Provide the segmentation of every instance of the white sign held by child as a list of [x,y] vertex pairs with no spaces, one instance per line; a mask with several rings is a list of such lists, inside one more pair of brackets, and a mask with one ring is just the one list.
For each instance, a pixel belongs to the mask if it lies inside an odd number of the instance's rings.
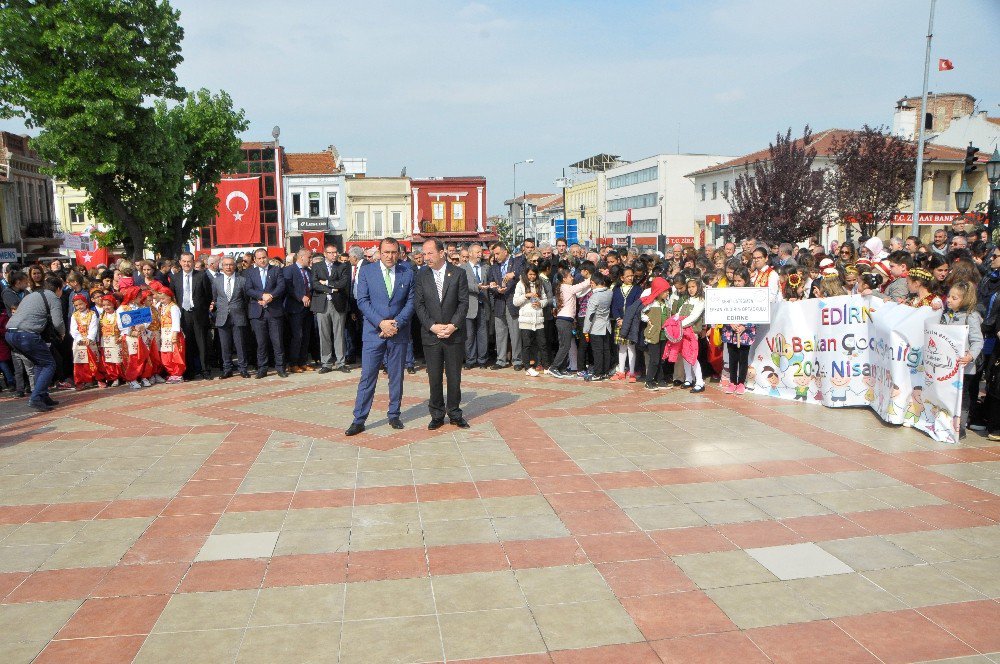
[[706,288],[705,293],[705,323],[709,325],[732,324],[769,324],[771,320],[771,312],[769,288],[742,287],[740,288]]

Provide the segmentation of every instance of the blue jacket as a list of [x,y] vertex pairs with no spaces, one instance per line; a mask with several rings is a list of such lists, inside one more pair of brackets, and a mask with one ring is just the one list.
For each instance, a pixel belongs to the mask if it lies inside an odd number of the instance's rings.
[[364,265],[359,271],[357,282],[357,300],[358,308],[364,319],[363,335],[366,340],[379,342],[379,324],[384,320],[392,319],[397,322],[398,333],[389,339],[389,342],[407,343],[410,338],[410,324],[414,311],[414,270],[397,265],[394,269],[395,280],[391,298],[387,293],[383,276],[381,261]]
[[621,285],[617,285],[613,288],[611,307],[611,318],[615,321],[623,317],[626,310],[630,305],[639,300],[641,289],[637,286],[633,285],[629,292],[627,298],[622,295]]
[[[265,283],[261,284],[260,269],[255,265],[240,273],[246,278],[246,292],[250,299],[248,311],[250,319],[271,318],[280,318],[284,316],[283,301],[286,287],[285,280],[281,273],[281,268],[274,266],[267,266],[266,271]],[[264,293],[272,294],[273,299],[265,308],[257,303]]]
[[305,268],[309,281],[308,286],[303,278],[302,272],[298,264],[294,264],[287,266],[282,269],[282,275],[285,282],[285,298],[284,307],[287,313],[299,313],[306,309],[302,302],[302,298],[307,295],[311,295],[312,274],[310,268]]

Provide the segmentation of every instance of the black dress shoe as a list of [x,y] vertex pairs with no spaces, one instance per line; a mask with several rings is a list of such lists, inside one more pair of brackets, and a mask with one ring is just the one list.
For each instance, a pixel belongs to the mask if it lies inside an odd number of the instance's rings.
[[700,393],[705,391],[705,387],[706,386],[702,385],[701,386],[697,386],[691,389],[690,392],[693,393]]
[[466,370],[470,370],[475,368],[477,364],[473,363],[465,363],[462,367]]
[[267,373],[266,369],[264,370],[258,370],[256,374],[255,375],[255,379],[261,379],[265,377],[266,377]]
[[324,374],[332,372],[333,368],[325,366],[319,369],[317,373],[320,374]]
[[241,377],[245,378],[249,378],[250,376],[249,372],[246,370],[241,370],[240,373]]
[[349,367],[345,365],[338,367],[336,370],[343,373],[351,373],[351,371],[350,367]]
[[220,376],[220,380],[224,380],[232,377],[233,375],[233,371],[231,370],[225,370]]
[[428,425],[428,430],[436,430],[444,426],[444,418],[440,419],[432,419]]
[[288,377],[288,373],[283,369],[279,369],[276,373],[281,378],[286,378]]
[[352,423],[345,433],[346,436],[353,436],[361,433],[365,431],[365,425],[362,423]]
[[462,429],[467,429],[471,428],[471,426],[464,417],[456,419],[450,419],[450,424],[454,425]]
[[403,430],[404,426],[400,419],[396,418],[391,418],[393,419],[389,419],[388,423],[391,428],[398,430]]
[[406,371],[409,375],[413,375],[417,372],[416,371],[415,367],[408,367],[407,366]]
[[51,407],[57,406],[60,403],[47,395],[42,398],[42,400],[45,404]]
[[201,374],[201,378],[205,380],[211,380],[212,376],[210,371],[203,371]]

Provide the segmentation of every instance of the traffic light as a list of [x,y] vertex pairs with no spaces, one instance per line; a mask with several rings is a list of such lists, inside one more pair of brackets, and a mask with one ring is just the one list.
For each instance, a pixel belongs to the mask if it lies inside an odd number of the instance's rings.
[[627,248],[631,248],[632,244],[632,237],[633,236],[629,235],[625,237],[625,244]]
[[853,243],[853,236],[854,234],[851,222],[848,222],[846,226],[846,241],[849,243]]
[[581,219],[585,219],[585,205],[581,204],[580,207],[580,217]]
[[966,154],[964,160],[964,172],[969,173],[976,170],[976,165],[975,165],[977,154],[979,150],[978,148],[973,146],[971,141],[966,149]]

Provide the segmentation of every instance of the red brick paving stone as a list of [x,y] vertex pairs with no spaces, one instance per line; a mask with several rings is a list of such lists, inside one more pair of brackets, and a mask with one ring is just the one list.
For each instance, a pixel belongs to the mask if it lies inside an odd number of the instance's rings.
[[662,664],[660,659],[649,644],[639,643],[610,645],[576,650],[565,650],[551,652],[551,660],[555,664]]
[[725,524],[716,526],[717,530],[741,549],[776,546],[804,542],[803,538],[783,524],[775,521],[760,521],[756,522]]
[[202,466],[190,479],[194,481],[205,480],[213,480],[243,478],[246,474],[250,467],[251,463],[237,463],[235,464],[215,464]]
[[662,555],[661,551],[654,541],[647,535],[641,532],[604,534],[577,537],[578,542],[592,562],[596,563],[605,562],[614,562],[652,558],[657,558]]
[[588,559],[586,554],[574,538],[567,537],[532,540],[505,541],[502,545],[512,568],[517,569],[560,566],[586,563]]
[[192,565],[181,583],[178,592],[201,592],[252,589],[260,587],[267,568],[267,559],[245,559],[243,560],[226,560],[197,562]]
[[508,480],[490,480],[480,481],[475,483],[481,498],[504,497],[510,497],[534,495],[539,494],[539,489],[531,479],[510,479]]
[[56,504],[50,505],[34,516],[30,521],[34,523],[91,520],[111,504],[107,501],[95,502]]
[[557,461],[535,462],[521,464],[530,477],[555,477],[577,475],[582,475],[583,471],[575,462],[567,460],[565,461]]
[[198,515],[166,516],[157,518],[149,527],[143,536],[149,538],[190,537],[210,534],[219,521],[219,514],[200,514]]
[[995,521],[1000,522],[1000,500],[989,500],[969,503],[963,501],[960,506],[969,511]]
[[993,461],[1000,460],[1000,451],[995,448],[961,448],[947,451],[949,456],[959,461],[966,462]]
[[4,603],[16,603],[81,599],[88,597],[109,572],[109,568],[96,567],[38,571],[32,574],[7,596]]
[[289,509],[322,508],[352,506],[354,499],[354,491],[350,489],[335,489],[328,490],[296,491],[292,499]]
[[227,478],[229,479],[209,480],[194,480],[190,481],[178,492],[178,496],[232,495],[236,493],[243,481],[243,478]]
[[835,619],[835,623],[880,659],[888,664],[895,662],[908,662],[951,658],[974,654],[974,649],[913,610],[900,611],[879,613]]
[[111,503],[95,517],[95,520],[101,520],[158,516],[170,501],[165,498],[159,499],[142,499],[115,501]]
[[714,528],[710,526],[701,526],[655,531],[649,532],[650,537],[654,540],[663,552],[670,556],[727,551],[739,548]]
[[129,636],[125,637],[94,638],[54,641],[50,642],[34,661],[35,664],[127,664],[134,659],[145,640],[145,636]]
[[920,613],[981,653],[991,653],[1000,651],[1000,604],[994,601],[977,601],[928,607],[919,609]]
[[222,514],[232,499],[232,495],[216,495],[212,496],[180,497],[171,500],[163,510],[161,516],[205,515],[210,514]]
[[406,486],[366,487],[358,487],[355,491],[354,505],[371,505],[390,504],[411,503],[417,500],[416,490],[414,485]]
[[444,500],[467,499],[474,499],[480,497],[474,482],[455,482],[453,483],[425,484],[416,485],[417,500],[421,502],[426,502]]
[[327,553],[325,554],[302,554],[271,557],[263,583],[264,588],[277,587],[342,583],[347,580],[348,553]]
[[707,482],[711,480],[702,468],[670,468],[669,469],[651,470],[646,473],[649,477],[661,485],[683,484]]
[[111,569],[107,575],[91,593],[91,597],[112,597],[161,594],[172,594],[190,566],[187,562],[142,565],[125,565]]
[[26,579],[31,575],[27,572],[12,572],[10,573],[0,573],[0,602],[13,591]]
[[426,550],[431,575],[440,575],[507,570],[510,566],[505,552],[501,543],[475,543],[430,547]]
[[597,567],[617,598],[664,594],[683,591],[696,590],[695,584],[670,560],[666,558],[597,564]]
[[903,469],[888,469],[880,471],[884,474],[911,485],[931,484],[943,482],[952,482],[951,478],[931,470],[917,466],[913,466]]
[[170,598],[165,595],[89,599],[81,606],[69,621],[56,635],[55,639],[70,639],[112,636],[145,635],[149,633]]
[[837,514],[789,518],[779,521],[784,525],[803,537],[807,541],[816,542],[850,538],[870,535],[871,533],[860,525]]
[[591,535],[607,533],[618,533],[640,531],[638,527],[620,508],[585,511],[565,512],[559,513],[559,517],[570,531],[575,535]]
[[626,472],[602,473],[591,475],[600,488],[606,490],[625,488],[640,488],[644,487],[657,486],[657,482],[648,476],[645,472],[639,471],[628,471]]
[[604,509],[619,509],[616,503],[603,491],[583,492],[559,494],[548,494],[546,499],[555,511],[559,513],[574,511],[582,511]]
[[863,470],[863,466],[857,462],[837,456],[812,459],[806,459],[801,462],[819,473],[825,473],[848,472],[852,471]]
[[905,511],[936,529],[953,529],[992,525],[993,521],[981,515],[973,513],[954,505],[929,505],[909,508]]
[[929,529],[928,524],[906,511],[893,509],[852,513],[845,515],[848,519],[876,535],[899,534],[920,531]]
[[879,662],[874,656],[831,621],[817,621],[813,622],[784,625],[747,630],[745,634],[776,664],[800,664],[806,662],[810,664],[866,664]]
[[421,548],[402,549],[379,551],[361,551],[349,553],[347,572],[348,582],[426,577],[428,573],[425,551]]
[[569,476],[549,477],[542,477],[535,479],[535,483],[540,491],[544,494],[551,493],[560,493],[583,492],[595,491],[599,489],[598,485],[589,476],[583,475],[567,475]]
[[294,496],[294,492],[270,492],[264,493],[240,494],[233,496],[226,509],[226,513],[235,512],[249,512],[288,509]]
[[20,525],[26,523],[48,506],[46,505],[24,505],[22,506],[0,506],[0,525]]
[[725,614],[707,595],[699,591],[692,591],[662,595],[622,598],[620,602],[646,638],[652,640],[732,631],[737,629]]
[[745,634],[738,632],[718,633],[654,641],[650,644],[664,664],[715,664],[722,662],[745,664],[766,664],[770,661]]
[[169,537],[165,538],[149,537],[144,535],[136,542],[123,558],[121,564],[126,565],[180,562],[192,562],[206,542],[206,536],[186,537]]
[[752,464],[757,469],[762,472],[765,477],[785,477],[801,475],[814,474],[814,469],[808,466],[803,461],[789,460],[758,461]]
[[720,481],[750,479],[764,477],[765,473],[751,465],[747,464],[724,464],[726,465],[711,466],[700,468],[708,477],[710,481]]
[[917,485],[917,488],[934,496],[953,503],[962,502],[974,502],[994,499],[996,495],[961,482],[941,482],[943,483],[925,484]]

